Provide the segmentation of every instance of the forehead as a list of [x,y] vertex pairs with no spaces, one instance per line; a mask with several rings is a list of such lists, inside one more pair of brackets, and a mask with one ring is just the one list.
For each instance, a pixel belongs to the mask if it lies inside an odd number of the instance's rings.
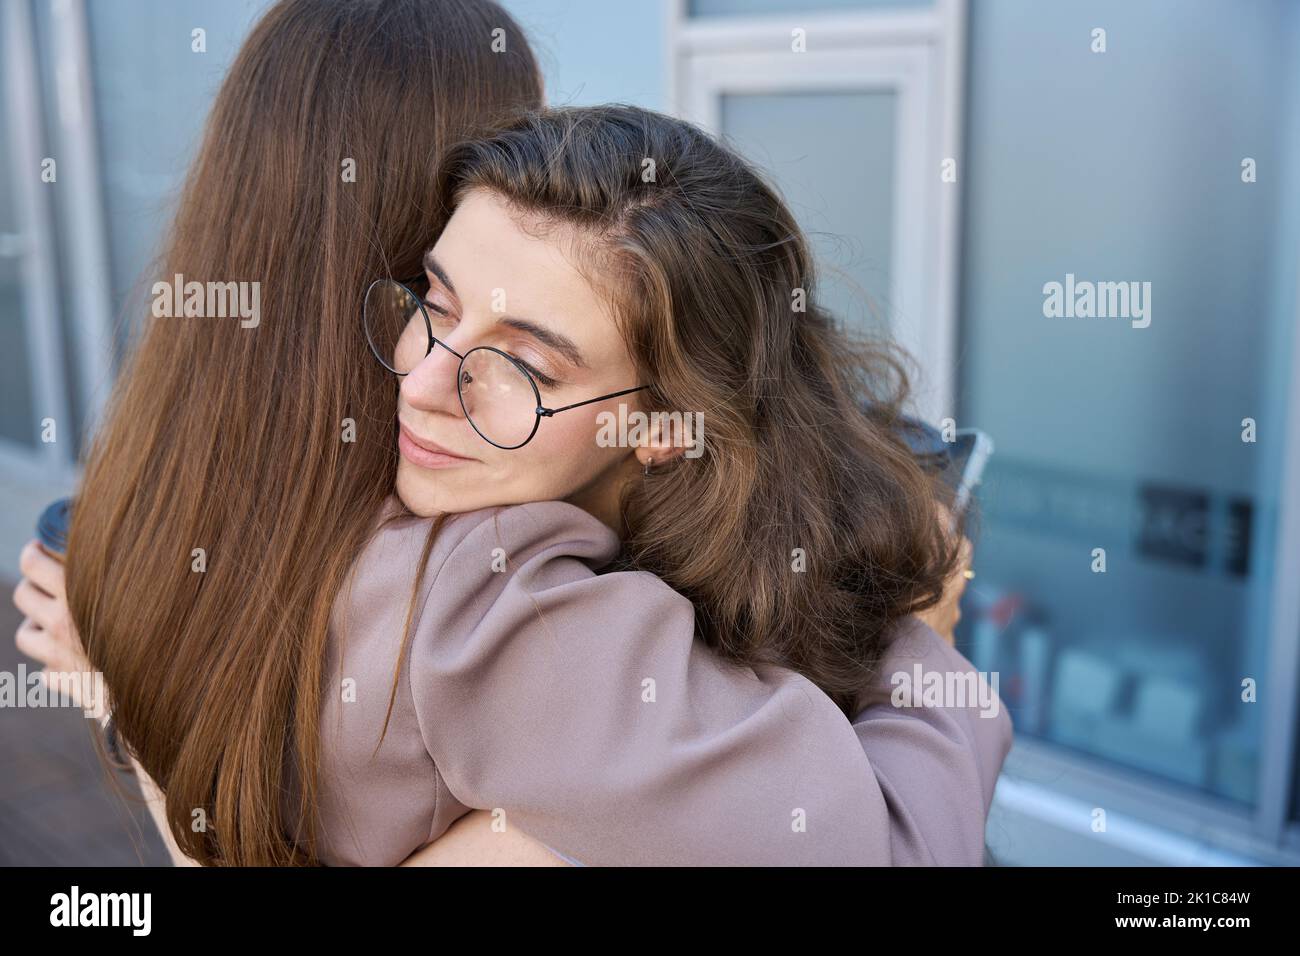
[[532,318],[562,317],[566,313],[580,313],[574,318],[591,317],[613,324],[611,306],[580,269],[583,236],[571,227],[546,224],[539,217],[511,207],[501,195],[477,188],[465,194],[432,250],[468,312],[481,307]]

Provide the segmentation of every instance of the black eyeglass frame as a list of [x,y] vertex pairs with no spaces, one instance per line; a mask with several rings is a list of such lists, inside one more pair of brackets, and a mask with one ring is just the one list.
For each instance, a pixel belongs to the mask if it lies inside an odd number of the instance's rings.
[[[414,292],[407,283],[416,284],[425,278],[421,276],[401,281],[390,279],[376,279],[367,288],[363,301],[363,329],[371,352],[384,368],[400,377],[407,374],[394,369],[381,355],[371,336],[369,324],[365,319],[365,302],[377,284],[392,283],[402,288],[417,303],[425,324],[428,343],[425,356],[431,353],[435,345],[441,346],[459,359],[456,376],[458,400],[467,420],[482,439],[496,447],[505,450],[513,450],[524,446],[536,435],[542,417],[549,418],[561,412],[651,388],[647,385],[630,388],[556,408],[548,408],[543,405],[539,388],[533,376],[519,360],[495,346],[476,346],[462,355],[433,334],[430,320],[422,297]],[[507,359],[524,377],[532,389],[535,399],[535,414],[533,426],[528,436],[517,445],[503,445],[494,441],[481,431],[466,407],[461,385],[464,364],[468,356],[479,350],[491,351]]]

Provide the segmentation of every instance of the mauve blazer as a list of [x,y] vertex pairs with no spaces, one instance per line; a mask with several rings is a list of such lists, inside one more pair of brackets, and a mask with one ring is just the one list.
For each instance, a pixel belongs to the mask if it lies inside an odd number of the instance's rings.
[[[584,865],[982,865],[986,818],[1013,729],[1001,700],[992,718],[974,707],[868,705],[851,722],[810,680],[780,667],[737,667],[694,638],[693,604],[650,573],[629,571],[598,573],[619,551],[618,537],[597,519],[567,503],[542,501],[451,516],[437,535],[418,597],[386,734],[380,743],[418,563],[431,521],[407,517],[376,531],[334,607],[327,651],[320,775],[320,856],[329,865],[396,865],[472,808],[493,810],[567,859]],[[966,674],[973,665],[913,616],[903,621],[881,671],[880,687],[898,670]]]

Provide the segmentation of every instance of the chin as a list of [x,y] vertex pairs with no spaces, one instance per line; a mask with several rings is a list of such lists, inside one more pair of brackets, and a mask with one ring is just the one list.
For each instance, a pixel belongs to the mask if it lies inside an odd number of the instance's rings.
[[403,462],[398,467],[395,490],[397,496],[412,513],[421,517],[431,517],[444,513],[455,514],[492,506],[502,503],[484,499],[482,484],[470,489],[458,487],[461,483],[438,476],[433,478],[424,470]]
[[440,513],[457,510],[446,507],[443,496],[433,482],[426,480],[419,480],[421,476],[411,474],[409,469],[404,464],[398,468],[395,490],[396,494],[405,507],[417,516],[431,517]]

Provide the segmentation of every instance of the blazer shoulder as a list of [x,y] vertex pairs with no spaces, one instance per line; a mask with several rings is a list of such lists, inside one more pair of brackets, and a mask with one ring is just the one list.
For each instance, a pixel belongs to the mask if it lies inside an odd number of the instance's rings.
[[[505,505],[439,516],[420,516],[406,513],[391,501],[378,517],[362,556],[358,572],[378,571],[391,582],[395,569],[415,563],[429,545],[426,583],[432,584],[443,564],[455,554],[462,558],[485,547],[490,557],[495,547],[504,550],[500,557],[509,560],[510,551],[557,545],[570,548],[577,554],[607,563],[618,553],[619,540],[613,531],[586,511],[564,501],[546,501]],[[431,545],[428,538],[437,529]]]

